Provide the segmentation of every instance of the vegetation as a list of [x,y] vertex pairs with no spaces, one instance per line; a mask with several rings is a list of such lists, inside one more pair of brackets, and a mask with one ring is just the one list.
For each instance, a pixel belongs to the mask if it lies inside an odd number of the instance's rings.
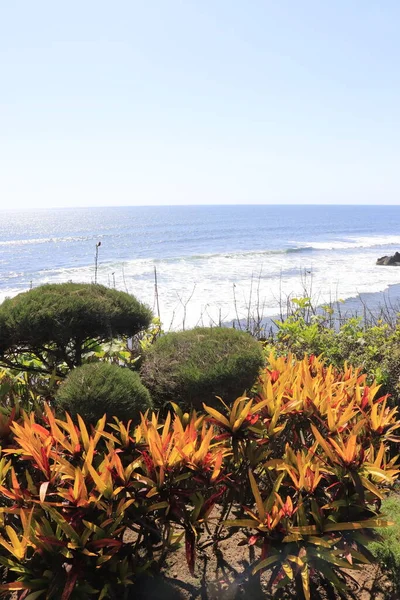
[[377,527],[387,527],[389,523],[380,514],[380,502],[397,479],[396,459],[389,458],[389,443],[394,443],[400,425],[396,409],[388,409],[386,397],[377,397],[378,385],[366,386],[366,376],[348,366],[342,374],[313,356],[296,361],[293,356],[276,358],[271,355],[253,397],[238,397],[231,406],[221,404],[221,410],[205,405],[203,413],[168,413],[164,422],[157,414],[142,416],[140,423],[101,420],[90,429],[79,416],[75,426],[69,416],[58,420],[47,405],[42,416],[23,414],[11,424],[11,436],[2,440],[0,467],[0,496],[3,506],[0,528],[0,562],[6,569],[0,591],[15,591],[20,599],[31,600],[41,597],[69,600],[88,598],[123,598],[142,571],[159,571],[167,554],[184,540],[189,572],[196,570],[196,550],[209,535],[216,547],[235,532],[241,532],[244,552],[248,550],[252,573],[266,572],[268,589],[274,592],[283,585],[292,590],[294,597],[309,599],[335,591],[343,598],[349,598],[349,573],[373,558],[367,547]]
[[[39,372],[56,373],[62,377],[66,370],[82,364],[83,356],[100,343],[121,336],[132,336],[144,329],[150,324],[152,315],[149,309],[129,294],[95,284],[64,283],[43,285],[4,301],[0,306],[0,360],[5,366]],[[38,363],[27,366],[25,359],[27,355]]]
[[[400,328],[395,320],[349,318],[337,319],[330,306],[314,309],[308,298],[293,299],[290,315],[277,323],[277,332],[262,344],[244,332],[220,327],[163,334],[159,320],[151,320],[150,311],[131,296],[95,285],[70,284],[38,288],[0,305],[0,486],[0,595],[26,600],[126,599],[143,573],[162,574],[167,556],[184,545],[189,574],[200,572],[196,554],[208,546],[222,562],[225,544],[238,545],[247,565],[240,577],[271,599],[286,589],[288,597],[310,599],[357,597],[356,584],[352,576],[362,565],[377,561],[389,575],[395,595],[400,590],[399,500],[395,492],[399,475],[398,450],[400,423],[397,406],[400,392]],[[151,412],[152,400],[135,369],[139,366],[159,412]],[[134,344],[127,347],[125,336],[135,334]]]
[[228,402],[232,402],[236,397],[250,390],[257,378],[259,370],[264,362],[260,344],[247,333],[228,328],[216,327],[214,328],[197,328],[192,330],[166,334],[158,339],[145,354],[141,370],[143,382],[149,390],[156,406],[161,407],[172,401],[183,407],[201,408],[203,401],[213,405],[218,403],[215,396],[221,396]]
[[397,403],[400,396],[400,324],[384,313],[379,318],[355,316],[346,317],[334,312],[333,306],[325,306],[319,311],[313,306],[309,298],[293,299],[292,309],[288,317],[276,322],[277,332],[271,335],[266,346],[267,352],[272,349],[283,356],[292,351],[299,359],[306,353],[323,356],[326,362],[340,369],[347,363],[360,367],[370,380],[375,379],[382,387],[382,392],[390,394],[392,403]]
[[382,536],[379,542],[374,542],[370,545],[370,549],[374,554],[377,561],[387,573],[392,584],[395,595],[394,597],[398,597],[400,593],[400,495],[393,495],[383,500],[382,505],[382,512],[393,524],[392,526],[382,530]]
[[138,373],[131,371],[130,369],[107,363],[97,362],[85,364],[72,370],[58,389],[55,400],[55,406],[60,411],[67,411],[75,420],[79,413],[86,423],[95,424],[105,413],[110,417],[115,416],[122,420],[128,421],[130,419],[138,420],[141,412],[143,413],[152,406],[149,392],[142,384]]

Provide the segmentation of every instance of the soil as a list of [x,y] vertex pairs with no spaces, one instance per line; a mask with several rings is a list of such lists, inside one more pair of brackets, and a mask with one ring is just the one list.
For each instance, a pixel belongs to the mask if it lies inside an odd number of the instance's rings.
[[[145,577],[135,586],[132,596],[136,600],[262,600],[278,599],[293,600],[297,597],[294,591],[271,592],[266,589],[270,573],[252,577],[249,562],[249,549],[245,546],[238,546],[239,541],[243,540],[243,535],[237,534],[218,544],[218,549],[214,550],[211,540],[205,541],[203,550],[197,551],[195,573],[191,575],[187,566],[184,547],[180,548],[168,557],[161,575],[154,577]],[[350,570],[349,575],[352,579],[349,586],[357,600],[399,600],[398,594],[378,565],[367,565],[358,571]],[[333,600],[319,588],[320,597]],[[252,561],[257,558],[257,550]]]
[[[252,564],[259,558],[259,549],[252,545],[250,556],[248,546],[238,545],[244,538],[242,533],[236,533],[218,543],[218,547],[214,548],[212,537],[202,536],[201,547],[197,550],[194,575],[190,574],[186,559],[184,542],[179,548],[168,555],[160,574],[143,576],[136,581],[135,585],[128,588],[127,600],[294,600],[298,597],[294,590],[271,591],[267,587],[270,576],[270,571],[254,577],[251,572],[250,559]],[[400,600],[399,593],[379,565],[365,565],[359,571],[349,570],[349,587],[352,593],[349,597],[358,600]],[[325,592],[322,587],[315,586],[317,594],[312,588],[312,599],[337,600]],[[134,541],[134,532],[129,532],[126,540]],[[16,592],[10,595],[10,600],[16,600]]]
[[[214,551],[212,544],[197,552],[195,572],[194,576],[190,575],[186,560],[184,546],[170,555],[161,574],[156,576],[145,576],[132,587],[129,594],[129,600],[269,600],[275,599],[294,600],[298,597],[292,592],[272,593],[266,589],[269,573],[260,577],[252,577],[248,557],[248,548],[236,545],[243,538],[238,534],[218,544],[218,551]],[[368,565],[357,571],[349,571],[349,575],[358,582],[351,585],[356,600],[399,600],[399,596],[386,576],[377,565]],[[319,589],[322,598],[332,600]],[[16,600],[16,593],[10,595],[10,600]]]

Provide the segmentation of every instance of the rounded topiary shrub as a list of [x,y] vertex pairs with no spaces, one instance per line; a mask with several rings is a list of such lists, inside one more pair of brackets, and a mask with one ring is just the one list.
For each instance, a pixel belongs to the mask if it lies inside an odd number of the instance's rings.
[[261,345],[247,333],[228,328],[197,328],[192,330],[166,334],[157,340],[145,354],[141,368],[142,380],[150,392],[155,406],[160,407],[172,401],[184,407],[201,408],[203,402],[212,405],[221,405],[215,396],[220,396],[226,402],[230,402],[251,388],[257,378],[260,369],[264,363]]
[[151,310],[130,294],[97,284],[77,283],[64,283],[60,284],[46,284],[5,300],[0,306],[0,356],[6,352],[13,354],[26,352],[34,354],[41,360],[45,356],[51,370],[54,365],[66,363],[70,369],[81,364],[83,355],[91,343],[97,344],[121,336],[132,336],[144,329],[150,324],[152,317]]
[[86,422],[95,424],[106,412],[108,418],[115,416],[124,421],[131,419],[138,419],[139,413],[151,408],[152,404],[149,392],[142,383],[139,374],[126,368],[111,364],[98,362],[85,364],[72,370],[61,385],[57,393],[55,401],[56,409],[60,411],[67,411],[73,419],[79,414]]

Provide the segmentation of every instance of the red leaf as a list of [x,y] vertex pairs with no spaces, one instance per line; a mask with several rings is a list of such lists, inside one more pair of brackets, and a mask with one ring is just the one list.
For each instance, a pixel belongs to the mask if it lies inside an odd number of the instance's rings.
[[99,548],[109,546],[109,547],[114,546],[118,546],[118,547],[122,546],[122,542],[120,540],[116,540],[111,538],[102,538],[104,539],[95,540],[89,543],[88,542],[88,547],[95,548]]
[[55,538],[46,536],[39,535],[38,538],[39,540],[49,544],[52,545],[62,547],[67,547],[68,543],[67,541],[63,542],[62,542]]
[[257,535],[253,535],[249,538],[248,543],[249,547],[250,546],[254,545],[257,541],[259,536]]
[[266,558],[268,553],[269,546],[268,541],[264,541],[263,546],[262,544],[261,558],[262,560]]
[[280,372],[276,370],[272,370],[270,374],[271,382],[274,383],[279,379],[280,373]]
[[194,576],[195,558],[195,535],[192,529],[186,529],[185,534],[185,544],[186,558],[189,569],[190,574]]
[[219,491],[215,493],[206,500],[203,505],[200,511],[199,518],[201,518],[219,499],[224,493],[226,489],[226,486],[223,486]]
[[66,584],[63,591],[62,595],[61,600],[69,600],[70,597],[74,589],[78,575],[77,571],[74,570],[74,569],[70,569],[72,570],[68,573]]
[[369,397],[369,392],[370,388],[367,386],[365,386],[364,390],[361,404],[361,408],[364,409],[368,403]]

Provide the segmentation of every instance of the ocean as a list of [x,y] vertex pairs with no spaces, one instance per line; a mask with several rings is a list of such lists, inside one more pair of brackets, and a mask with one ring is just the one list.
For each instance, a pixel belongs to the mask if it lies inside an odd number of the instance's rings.
[[189,206],[82,208],[19,211],[9,210],[0,212],[0,300],[47,282],[93,282],[96,245],[99,241],[97,282],[133,293],[157,312],[154,272],[156,267],[160,315],[165,329],[205,325],[242,318],[258,310],[266,317],[279,313],[279,300],[302,295],[306,288],[317,303],[353,298],[360,294],[384,292],[390,286],[400,283],[400,268],[375,265],[377,257],[400,251],[400,206],[318,206],[237,205],[231,206]]

